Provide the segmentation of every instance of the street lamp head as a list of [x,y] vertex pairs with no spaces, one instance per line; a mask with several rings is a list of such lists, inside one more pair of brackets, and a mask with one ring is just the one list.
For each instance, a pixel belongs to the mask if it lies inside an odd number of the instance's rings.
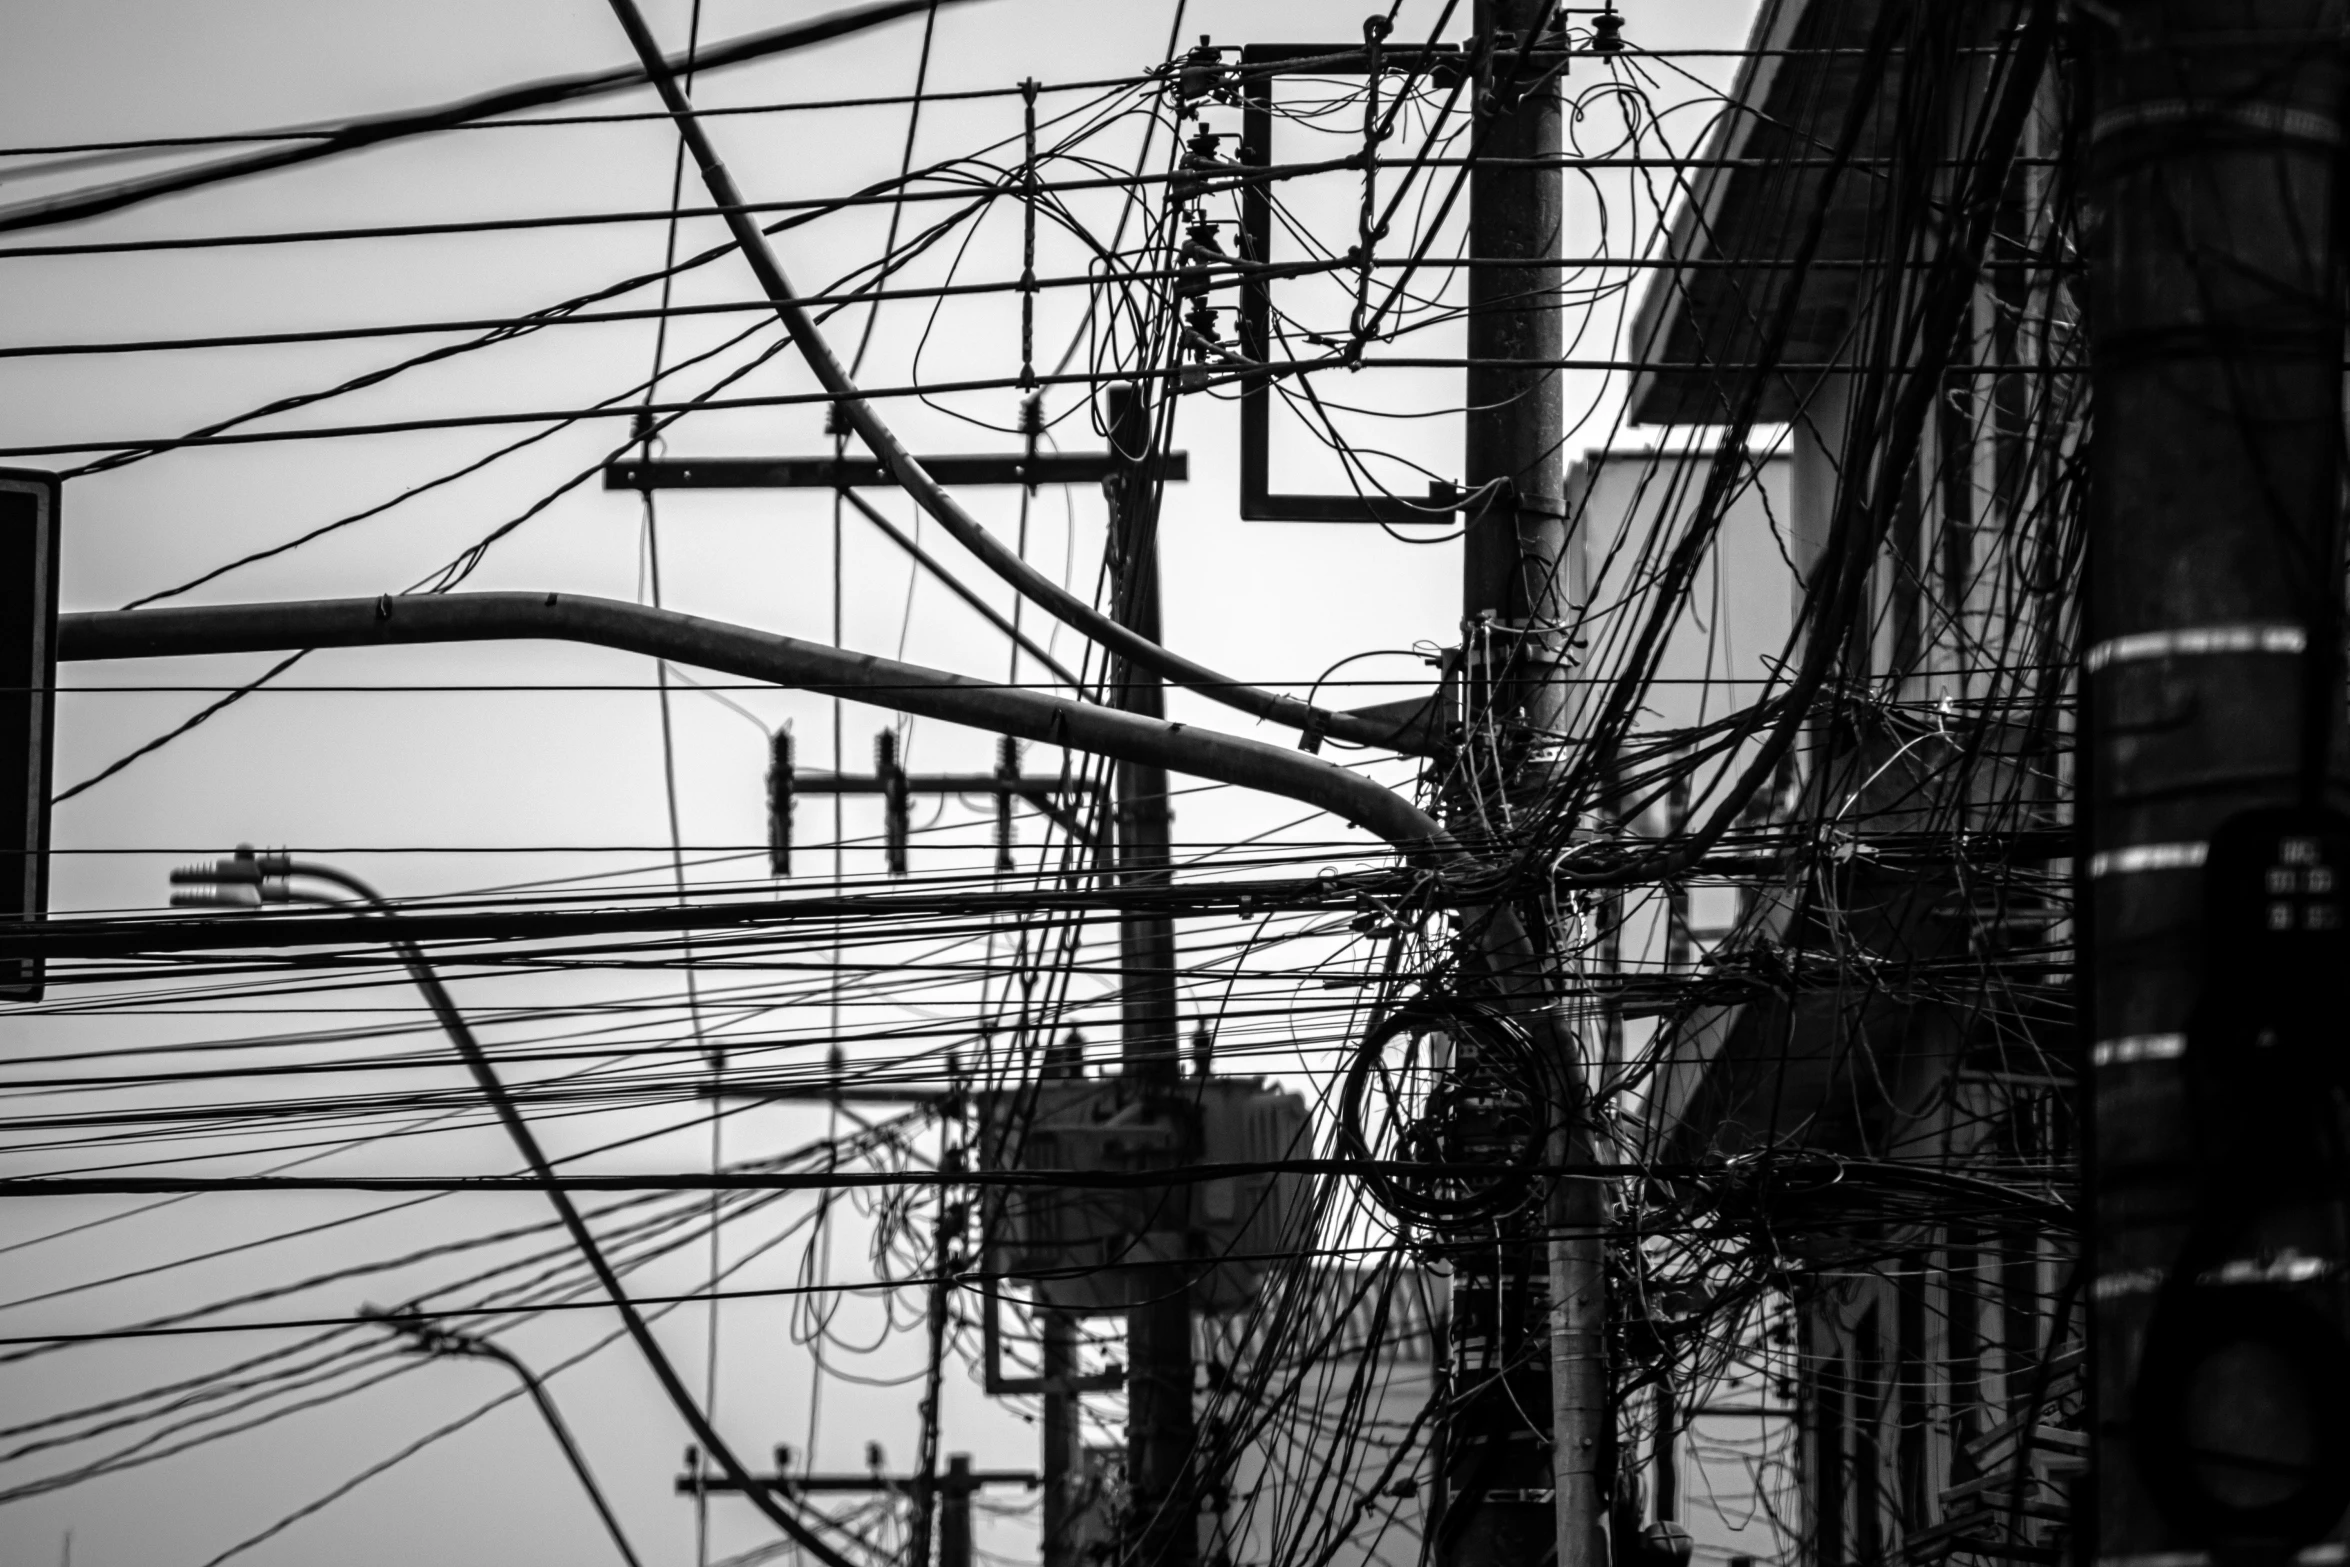
[[293,901],[286,879],[292,867],[290,857],[280,852],[259,853],[250,845],[240,845],[233,856],[201,865],[175,868],[170,874],[170,885],[183,890],[173,892],[170,902],[175,907],[252,908],[265,904]]
[[259,886],[250,885],[224,885],[191,889],[183,888],[172,891],[168,905],[175,908],[249,909],[261,907],[263,900]]

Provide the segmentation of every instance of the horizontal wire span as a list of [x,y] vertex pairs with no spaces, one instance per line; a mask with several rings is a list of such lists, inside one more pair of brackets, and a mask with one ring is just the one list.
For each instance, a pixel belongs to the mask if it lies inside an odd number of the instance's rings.
[[[526,424],[553,424],[711,411],[825,405],[837,401],[825,392],[807,392],[586,407],[422,418],[277,431],[234,431],[214,435],[70,441],[0,447],[0,457],[49,456],[85,453],[160,452],[199,447],[262,444]],[[1840,361],[1811,361],[1745,365],[1610,358],[1551,358],[1365,357],[1357,365],[1290,363],[1270,367],[1276,377],[1309,374],[1318,369],[1506,369],[1730,376],[1757,373],[1775,376],[1920,372],[1966,376],[2086,377],[2086,368],[2075,364],[1996,363],[1920,366],[1873,366]],[[895,401],[977,392],[1077,386],[1096,388],[1116,382],[1190,380],[1188,368],[970,378],[858,389],[861,401]],[[1423,526],[1457,527],[1449,512],[1430,517]],[[1251,376],[1227,373],[1219,379],[1234,384]]]

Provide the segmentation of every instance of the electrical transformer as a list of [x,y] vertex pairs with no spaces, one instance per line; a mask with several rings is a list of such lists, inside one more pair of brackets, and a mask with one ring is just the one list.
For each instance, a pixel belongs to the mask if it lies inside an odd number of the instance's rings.
[[1132,1178],[1134,1184],[1003,1188],[989,1205],[987,1266],[1000,1276],[1031,1283],[1040,1304],[1079,1315],[1111,1315],[1134,1307],[1148,1286],[1145,1264],[1182,1263],[1188,1266],[1193,1310],[1213,1314],[1247,1304],[1273,1262],[1305,1244],[1306,1177],[1289,1171],[1240,1174],[1162,1185],[1145,1177],[1186,1164],[1245,1164],[1305,1158],[1313,1151],[1303,1097],[1254,1078],[1198,1078],[1158,1085],[1114,1077],[1046,1079],[977,1097],[981,1169],[1028,1173],[1062,1171]]

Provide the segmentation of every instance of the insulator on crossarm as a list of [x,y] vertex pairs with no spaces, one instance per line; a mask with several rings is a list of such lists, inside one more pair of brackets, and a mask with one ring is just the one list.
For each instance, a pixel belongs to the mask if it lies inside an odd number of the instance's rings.
[[1000,736],[996,776],[1000,785],[995,798],[996,822],[996,869],[999,874],[1009,874],[1013,869],[1013,795],[1019,780],[1019,744],[1013,736]]
[[767,777],[769,844],[771,874],[779,879],[791,875],[792,822],[795,794],[793,737],[787,728],[776,730],[771,739],[771,760]]
[[895,731],[885,729],[877,735],[875,745],[875,772],[882,791],[885,812],[884,841],[887,873],[894,878],[908,875],[908,842],[910,831],[910,794],[907,777],[898,759],[898,739]]
[[1185,343],[1196,362],[1204,362],[1213,356],[1221,346],[1217,333],[1217,320],[1215,310],[1204,298],[1193,303],[1185,322]]
[[1202,221],[1189,226],[1186,242],[1179,253],[1181,263],[1174,296],[1180,300],[1203,298],[1216,286],[1220,273],[1229,266],[1231,258],[1222,248],[1213,222]]
[[1018,428],[1022,437],[1029,481],[1025,492],[1032,497],[1036,494],[1038,487],[1034,481],[1035,466],[1040,443],[1045,427],[1042,391],[1035,391],[1023,397],[1019,405]]
[[1176,84],[1180,102],[1185,105],[1216,95],[1226,87],[1228,73],[1220,51],[1211,43],[1209,35],[1203,34],[1199,46],[1187,52],[1177,73]]

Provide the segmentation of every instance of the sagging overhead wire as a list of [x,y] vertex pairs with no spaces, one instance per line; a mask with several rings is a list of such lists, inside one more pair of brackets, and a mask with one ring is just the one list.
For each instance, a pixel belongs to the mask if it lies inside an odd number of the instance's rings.
[[703,1449],[771,1522],[826,1567],[856,1567],[759,1485],[705,1415],[633,1301],[493,1065],[440,980],[419,950],[398,935],[394,907],[364,882],[331,867],[283,859],[248,857],[219,864],[206,877],[189,876],[190,883],[222,889],[247,888],[256,900],[275,895],[284,900],[336,901],[296,890],[289,884],[301,878],[334,886],[384,920],[390,940],[557,1215],[575,1247],[595,1275],[637,1351]]
[[[79,192],[0,207],[0,232],[18,231],[76,221],[124,210],[156,199],[502,115],[627,89],[649,79],[644,69],[621,67],[514,87],[445,105],[319,127],[314,139]],[[887,0],[730,41],[676,62],[679,69],[715,70],[845,37],[929,9],[933,0]],[[297,128],[285,134],[308,135],[307,129]]]
[[1194,687],[1214,700],[1265,720],[1366,745],[1395,745],[1398,726],[1317,709],[1294,698],[1231,681],[1136,634],[1043,575],[1001,543],[924,470],[857,388],[795,293],[758,224],[742,209],[742,197],[632,0],[613,0],[613,9],[642,62],[645,76],[657,88],[740,250],[808,364],[851,427],[917,504],[994,572],[1035,603],[1108,650],[1176,684]]

